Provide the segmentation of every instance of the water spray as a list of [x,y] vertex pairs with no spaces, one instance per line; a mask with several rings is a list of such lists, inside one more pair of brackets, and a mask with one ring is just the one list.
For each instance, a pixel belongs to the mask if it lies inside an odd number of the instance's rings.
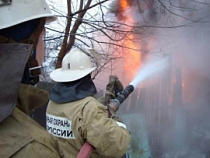
[[153,61],[155,62],[150,62],[146,64],[142,67],[141,68],[134,79],[131,81],[130,85],[133,85],[135,89],[139,84],[139,83],[143,81],[148,78],[148,77],[157,73],[163,70],[168,67],[169,62],[168,61],[169,58],[166,57],[161,60]]
[[126,88],[119,93],[115,99],[110,100],[110,102],[109,106],[115,110],[116,112],[119,108],[119,107],[122,103],[134,90],[139,84],[139,83],[143,81],[148,77],[164,69],[168,64],[168,58],[164,58],[163,60],[155,61],[157,62],[150,63],[146,65],[140,69],[137,75]]

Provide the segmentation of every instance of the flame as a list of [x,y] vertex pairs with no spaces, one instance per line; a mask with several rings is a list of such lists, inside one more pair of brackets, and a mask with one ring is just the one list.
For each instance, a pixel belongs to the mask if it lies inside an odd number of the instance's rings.
[[[141,56],[140,52],[137,51],[140,44],[138,44],[138,46],[133,42],[134,40],[134,35],[132,34],[128,34],[126,38],[124,39],[123,44],[124,47],[126,48],[128,48],[123,50],[124,59],[125,59],[123,67],[124,67],[124,71],[126,72],[126,75],[132,78],[135,76],[140,66]],[[130,25],[134,24],[134,22],[133,17],[127,14],[123,16],[124,18],[124,22],[129,24]],[[126,0],[120,0],[120,8],[123,10],[127,10],[125,9],[129,7],[128,1]],[[128,30],[126,31],[130,31],[132,30]]]
[[123,9],[121,10],[125,10],[128,6],[128,4],[127,0],[120,0],[120,7]]
[[127,38],[124,42],[126,48],[127,47],[132,48],[132,51],[131,49],[127,49],[125,52],[124,58],[125,57],[124,69],[129,75],[129,76],[133,78],[137,72],[138,68],[139,70],[140,65],[141,57],[139,52],[135,51],[135,50],[139,49],[138,48],[134,42],[133,41],[134,36],[135,35],[132,34],[128,35],[128,40]]

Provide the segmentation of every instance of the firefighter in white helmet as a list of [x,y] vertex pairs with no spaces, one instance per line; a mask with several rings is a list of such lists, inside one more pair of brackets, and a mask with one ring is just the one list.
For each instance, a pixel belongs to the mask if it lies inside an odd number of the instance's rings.
[[97,91],[94,83],[91,78],[91,72],[97,68],[93,67],[89,56],[83,51],[74,47],[70,52],[65,55],[62,62],[62,67],[54,70],[50,75],[50,76],[56,83],[50,94],[50,100],[48,104],[46,116],[46,127],[48,132],[52,134],[57,143],[57,147],[60,155],[64,158],[76,158],[86,140],[94,147],[91,158],[105,157],[120,158],[125,152],[130,141],[130,135],[123,123],[107,117],[107,108],[96,99],[94,97]]
[[37,88],[34,86],[39,80],[38,76],[40,72],[39,70],[34,71],[30,71],[30,68],[37,67],[39,62],[36,60],[37,52],[39,45],[38,43],[42,40],[41,36],[44,29],[45,22],[54,19],[54,17],[50,11],[47,3],[43,0],[0,0],[0,75],[1,73],[0,82],[0,138],[0,145],[1,149],[0,156],[2,158],[6,158],[10,157],[15,158],[23,158],[27,157],[34,158],[58,158],[59,156],[56,150],[55,144],[50,134],[41,126],[27,115],[37,107],[43,105],[48,101],[48,92]]

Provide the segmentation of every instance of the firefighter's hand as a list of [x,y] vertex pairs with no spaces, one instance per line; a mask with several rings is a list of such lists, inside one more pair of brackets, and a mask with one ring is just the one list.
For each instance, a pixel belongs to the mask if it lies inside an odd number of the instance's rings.
[[111,75],[110,80],[106,87],[105,98],[110,99],[108,100],[113,99],[117,96],[117,94],[123,90],[123,85],[122,83],[117,76],[112,76]]
[[123,85],[122,83],[117,76],[111,76],[110,79],[109,83],[106,85],[106,89],[105,96],[101,98],[98,99],[100,103],[101,102],[103,105],[107,106],[109,104],[110,100],[115,98],[119,92],[121,92],[123,89]]

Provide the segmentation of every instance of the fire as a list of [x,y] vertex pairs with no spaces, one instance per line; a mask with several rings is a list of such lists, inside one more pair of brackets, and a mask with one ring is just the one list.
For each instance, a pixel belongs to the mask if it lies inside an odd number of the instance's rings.
[[137,45],[133,42],[133,38],[134,38],[133,34],[129,34],[131,35],[128,35],[128,40],[127,38],[124,42],[124,46],[126,47],[131,48],[133,49],[127,49],[125,52],[124,58],[125,56],[124,70],[128,73],[130,74],[127,76],[134,77],[136,75],[138,68],[139,70],[141,57],[140,54],[140,52],[135,51],[138,49]]
[[123,9],[121,10],[125,10],[128,6],[128,4],[127,0],[120,0],[120,7]]
[[[132,34],[128,34],[126,38],[124,39],[123,44],[124,48],[127,48],[122,51],[124,51],[123,53],[125,61],[124,62],[124,70],[126,73],[126,75],[133,78],[136,74],[140,66],[141,56],[140,52],[136,51],[137,49],[138,51],[139,47],[140,44],[138,42],[138,47],[136,43],[134,43],[134,35]],[[124,18],[124,22],[130,24],[128,25],[132,25],[134,22],[133,17],[130,15],[127,14],[123,16]],[[127,0],[120,0],[120,8],[124,11],[129,5]],[[126,31],[130,31],[132,30],[128,30]]]

